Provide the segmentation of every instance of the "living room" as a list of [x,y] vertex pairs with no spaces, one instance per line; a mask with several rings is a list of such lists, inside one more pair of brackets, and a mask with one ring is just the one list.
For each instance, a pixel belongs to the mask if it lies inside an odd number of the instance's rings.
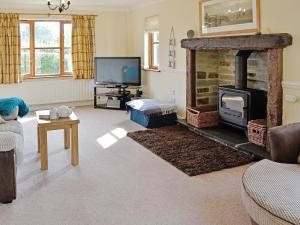
[[[11,66],[12,61],[7,59],[9,44],[0,45],[0,113],[4,122],[0,126],[0,169],[0,199],[4,204],[0,204],[0,224],[214,224],[223,225],[246,224],[300,224],[299,205],[299,186],[296,180],[300,171],[297,162],[300,146],[298,139],[300,82],[298,77],[299,33],[297,26],[298,10],[300,3],[294,0],[188,0],[97,0],[46,1],[42,0],[1,0],[0,21],[2,29],[7,28],[6,19],[10,16],[18,19],[20,44],[16,51],[20,54],[20,62],[15,63],[16,68],[21,65],[19,73],[9,74],[3,69]],[[252,107],[262,105],[262,114],[248,112],[248,119],[239,123],[228,119],[228,111],[222,111],[222,85],[236,85],[231,89],[242,89],[253,88],[262,95],[252,101]],[[108,59],[119,60],[140,59],[136,83],[104,83],[99,74],[102,67],[97,65]],[[2,99],[8,100],[19,107],[19,119],[13,118],[2,113],[9,110],[3,106]],[[251,7],[251,23],[235,24],[248,18],[247,7]],[[114,107],[123,109],[108,109],[102,105],[102,98]],[[8,137],[5,129],[11,129],[18,137]],[[57,40],[42,32],[38,33],[39,27],[43,31],[51,31]],[[232,100],[233,95],[225,92],[224,102]],[[252,128],[250,124],[264,133],[250,133]],[[235,15],[234,19],[222,17],[222,13]],[[258,119],[264,119],[264,124],[251,124]],[[47,54],[57,57],[47,63]],[[246,87],[238,88],[239,81],[246,82]],[[220,20],[208,14],[212,12],[220,15]],[[3,44],[8,34],[1,31]],[[23,145],[20,159],[19,138]],[[140,112],[149,105],[151,111]],[[238,72],[247,74],[244,78],[238,76]],[[122,98],[130,90],[130,98]],[[28,106],[28,114],[21,111]],[[6,149],[6,145],[12,145],[11,149]],[[232,25],[225,25],[235,19]],[[201,124],[199,117],[206,121]]]

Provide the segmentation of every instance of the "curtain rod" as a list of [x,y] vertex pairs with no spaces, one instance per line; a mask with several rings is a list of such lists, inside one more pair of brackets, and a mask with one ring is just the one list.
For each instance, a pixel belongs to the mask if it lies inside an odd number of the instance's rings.
[[73,14],[55,14],[47,13],[49,14],[45,13],[18,13],[16,14],[23,15],[35,15],[46,16],[50,17],[51,16],[93,16],[97,17],[99,15],[89,15]]

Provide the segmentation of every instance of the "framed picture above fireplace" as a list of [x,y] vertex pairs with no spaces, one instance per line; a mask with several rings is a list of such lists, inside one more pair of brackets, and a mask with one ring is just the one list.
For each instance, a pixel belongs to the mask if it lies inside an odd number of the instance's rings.
[[255,33],[260,32],[260,0],[199,0],[199,7],[200,29],[200,36],[207,36],[228,35],[246,33]]

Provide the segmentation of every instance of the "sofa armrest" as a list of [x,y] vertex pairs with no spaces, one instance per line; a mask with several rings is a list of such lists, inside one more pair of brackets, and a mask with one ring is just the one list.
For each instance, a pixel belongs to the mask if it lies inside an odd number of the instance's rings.
[[13,133],[9,132],[0,132],[0,152],[5,152],[10,151],[16,148],[16,144],[17,142],[16,137]]
[[270,146],[272,160],[281,163],[290,163],[295,164],[297,163],[297,159],[300,154],[300,123],[295,123],[297,124],[283,125],[285,126],[276,127],[269,129],[268,134]]

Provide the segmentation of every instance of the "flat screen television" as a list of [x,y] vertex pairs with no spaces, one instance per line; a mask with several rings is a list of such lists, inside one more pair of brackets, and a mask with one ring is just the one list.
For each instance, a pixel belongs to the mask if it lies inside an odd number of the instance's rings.
[[141,86],[141,57],[95,57],[95,81],[96,85],[106,85],[127,86]]

